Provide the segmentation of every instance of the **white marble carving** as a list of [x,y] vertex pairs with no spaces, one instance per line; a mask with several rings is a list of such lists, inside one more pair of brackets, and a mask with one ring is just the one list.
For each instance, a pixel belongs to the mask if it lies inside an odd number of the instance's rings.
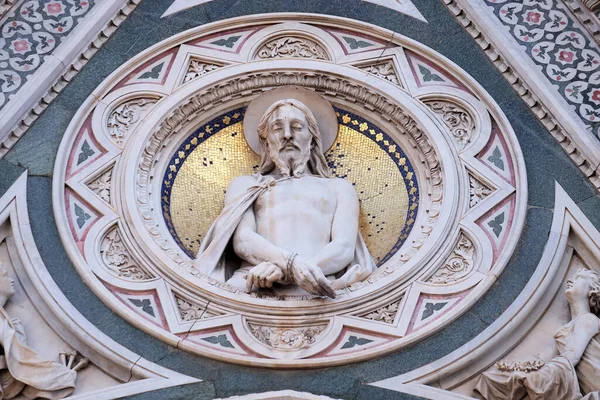
[[582,0],[583,5],[593,12],[598,11],[599,8],[600,10],[600,0]]
[[257,57],[261,59],[290,58],[298,58],[322,60],[329,60],[330,58],[326,51],[321,45],[310,39],[306,38],[290,36],[286,36],[270,40],[261,47],[257,53]]
[[569,400],[586,396],[591,399],[600,397],[600,343],[597,336],[600,332],[600,275],[596,272],[581,267],[567,283],[566,295],[571,313],[571,321],[556,331],[554,335],[558,355],[548,361],[538,360],[507,363],[502,361],[496,365],[496,369],[481,374],[474,391],[485,400],[498,399],[515,400],[522,399],[525,395],[533,399]]
[[361,69],[373,75],[389,81],[397,85],[401,86],[392,61],[386,61],[388,62],[381,63],[371,64],[359,67]]
[[[199,250],[194,266],[210,277],[247,290],[258,289],[286,290],[289,285],[297,285],[310,294],[335,298],[335,290],[345,288],[367,279],[377,268],[359,232],[359,201],[353,186],[344,179],[330,177],[330,171],[323,153],[333,143],[333,136],[322,138],[321,131],[336,133],[337,123],[333,108],[315,94],[295,88],[277,91],[282,99],[268,105],[257,126],[245,120],[245,133],[251,146],[258,140],[262,157],[257,175],[237,177],[228,186],[224,210],[213,224]],[[315,97],[312,107],[330,108],[331,117],[317,120],[308,106],[292,98],[298,92]],[[233,248],[242,261],[242,267],[233,272],[221,260],[230,236],[233,241]],[[263,110],[260,96],[250,107],[248,115]]]
[[102,241],[100,250],[105,266],[118,276],[133,280],[143,280],[152,279],[148,273],[138,266],[131,255],[122,239],[121,235],[116,227],[107,233]]
[[325,330],[326,326],[319,326],[304,328],[286,328],[262,326],[252,324],[248,324],[253,335],[262,343],[277,350],[297,350],[309,347],[315,343],[321,333]]
[[192,59],[189,66],[185,76],[183,82],[186,83],[203,75],[207,73],[215,70],[221,67],[222,65],[206,62],[201,61],[203,60]]
[[447,259],[443,266],[435,272],[433,276],[428,281],[435,284],[448,284],[459,280],[467,276],[472,270],[475,264],[474,255],[475,257],[475,248],[471,240],[465,235],[461,233],[460,237],[451,257]]
[[491,189],[476,178],[469,174],[469,187],[470,199],[469,206],[473,207],[490,195],[494,191]]
[[[11,323],[15,328],[12,341],[19,340],[24,345],[35,349],[47,359],[56,356],[59,362],[47,361],[44,365],[45,371],[59,370],[66,371],[67,367],[80,369],[86,365],[78,353],[89,359],[89,364],[79,375],[72,398],[114,399],[163,388],[198,382],[198,380],[163,368],[144,359],[114,341],[91,323],[72,305],[61,291],[46,268],[36,247],[27,213],[26,191],[27,173],[23,173],[0,199],[0,221],[6,229],[0,230],[0,258],[7,268],[10,264],[16,276],[15,289],[19,289],[8,303],[6,309],[18,316],[28,328],[26,343],[24,332],[2,306],[0,310],[0,320],[4,321],[0,340],[4,348],[11,335]],[[9,372],[12,365],[20,366],[18,362],[6,361],[20,349],[20,356],[33,358],[35,354],[32,350],[26,351],[21,345],[5,351],[1,357],[0,378],[2,386],[9,385],[14,389],[19,387],[18,382],[12,379]],[[38,386],[38,394],[47,398],[61,398],[60,388],[69,375],[75,375],[75,371],[71,371],[51,382],[52,393],[39,393],[43,387]],[[0,293],[11,295],[10,283],[4,272],[0,270]],[[36,392],[29,384],[21,393],[33,398]],[[34,374],[33,380],[42,381],[48,377],[43,372]],[[73,390],[65,386],[63,393]],[[4,391],[3,398],[8,398],[8,392]],[[35,363],[30,363],[29,368],[35,368]],[[34,383],[31,379],[21,381]],[[29,328],[33,323],[36,329]]]
[[[272,14],[214,23],[166,40],[125,65],[97,89],[104,96],[96,108],[84,106],[65,135],[56,168],[54,197],[59,230],[77,270],[112,309],[144,331],[191,353],[245,365],[294,368],[340,365],[393,351],[428,336],[463,313],[486,291],[505,265],[523,227],[526,186],[522,156],[507,119],[479,85],[451,62],[412,42],[371,25],[319,15]],[[281,87],[299,87],[318,95],[342,111],[334,118],[379,145],[402,170],[407,160],[415,167],[407,193],[419,198],[419,211],[414,216],[414,229],[394,254],[370,275],[335,287],[335,299],[319,297],[286,280],[304,258],[309,260],[315,249],[300,249],[301,243],[333,243],[330,238],[309,238],[306,227],[323,221],[302,219],[300,241],[275,234],[261,245],[252,244],[259,226],[241,230],[243,240],[234,241],[225,263],[220,263],[224,250],[210,245],[220,228],[204,234],[199,245],[210,249],[211,263],[195,262],[198,249],[188,250],[184,242],[196,239],[188,235],[178,238],[168,214],[170,176],[200,148],[234,125],[247,132],[248,124],[240,116],[256,118],[255,127],[275,98],[254,112],[248,105]],[[255,219],[260,198],[284,199],[268,206],[281,211],[278,219],[286,221],[290,209],[303,214],[312,200],[330,202],[331,179],[305,175],[302,168],[306,151],[305,144],[287,149],[275,168],[258,176],[248,175],[260,169],[259,160],[246,172],[229,175],[218,184],[236,183],[226,191],[225,205],[210,203],[215,210],[207,225],[232,204],[237,191],[250,195],[240,213],[252,206]],[[171,64],[152,86],[152,93],[161,98],[120,148],[113,145],[106,132],[106,119],[113,109],[128,100],[149,97],[147,83],[129,80],[134,71],[162,62]],[[153,275],[151,280],[124,279],[104,266],[99,252],[93,253],[116,222],[138,266]],[[477,122],[468,147],[458,152],[452,149],[451,132],[423,102],[453,99],[466,108]],[[442,285],[425,282],[452,256],[459,233],[447,233],[459,225],[482,249],[466,276]],[[314,326],[327,326],[316,341],[299,350],[285,350],[259,343],[247,324],[301,331]],[[257,53],[265,43],[284,37],[310,39],[321,45],[331,59],[327,62],[314,58],[257,58]],[[352,257],[342,250],[340,259],[299,279],[305,287],[321,296],[339,277],[323,281],[330,264],[346,270]],[[111,207],[88,189],[80,190],[114,163],[118,186],[111,188]],[[495,190],[471,209],[469,173]],[[373,77],[360,67],[384,64],[391,61],[400,86],[385,77]],[[480,153],[493,145],[501,152],[506,174],[498,175]],[[228,64],[182,83],[194,58],[209,64]],[[486,222],[502,214],[514,223],[502,225],[497,238]],[[76,165],[84,140],[99,141],[83,164]],[[421,324],[421,304],[447,304]],[[73,205],[95,214],[78,230]],[[248,145],[275,165],[268,152],[262,152],[256,128]],[[303,200],[296,206],[289,205],[287,192],[298,190]],[[244,137],[237,131],[225,136],[243,144]],[[327,107],[312,107],[307,100],[300,99],[315,115]],[[345,110],[372,123],[354,123]],[[425,79],[432,74],[447,81],[442,85]],[[394,297],[385,300],[376,294],[383,288]],[[267,253],[277,243],[286,252]],[[304,113],[293,118],[303,124],[309,120]],[[241,220],[233,218],[228,229],[235,230]],[[382,67],[372,73],[388,74],[392,69]],[[148,307],[131,307],[131,298]],[[171,210],[185,216],[187,206]],[[359,248],[346,240],[341,248]],[[380,59],[383,46],[387,46],[385,60]],[[300,310],[303,318],[289,318]],[[84,125],[90,116],[91,131]],[[324,230],[331,233],[331,220]],[[335,30],[343,21],[344,31]]]
[[[600,267],[600,233],[557,183],[552,227],[543,253],[535,272],[521,293],[508,309],[486,329],[463,346],[438,360],[396,377],[373,383],[376,386],[429,399],[450,398],[471,398],[478,377],[482,371],[518,371],[514,375],[506,374],[507,382],[513,377],[517,383],[530,371],[546,373],[545,369],[550,361],[549,369],[559,373],[562,366],[548,360],[560,357],[575,355],[583,349],[584,366],[571,367],[571,386],[556,386],[568,391],[577,379],[578,370],[582,370],[586,376],[590,376],[589,362],[597,363],[596,351],[598,338],[582,327],[582,336],[572,334],[571,330],[587,319],[592,320],[591,332],[597,329],[598,323],[595,315],[584,312],[578,321],[576,316],[569,323],[569,303],[579,302],[578,310],[587,310],[584,300],[589,301],[590,296],[581,296],[581,285],[586,289],[588,278],[594,275],[589,272],[589,266]],[[576,271],[582,266],[586,266],[582,277],[570,284],[564,284],[568,270]],[[562,355],[557,351],[572,339],[583,340],[570,346],[572,350]],[[589,377],[579,381],[579,387],[587,394],[589,390]],[[553,387],[553,381],[559,381],[560,376],[544,375],[550,379],[549,388]],[[597,299],[597,293],[590,291],[591,299]],[[581,398],[582,394],[576,393],[572,398]],[[597,374],[593,379],[594,384],[599,381]],[[566,296],[562,288],[572,293]],[[557,332],[557,337],[550,336],[553,331]],[[511,398],[508,394],[497,398]],[[535,398],[563,398],[551,396]],[[589,398],[594,399],[597,394],[591,394]],[[576,285],[579,289],[574,291]]]
[[97,178],[91,181],[87,186],[103,200],[109,204],[111,203],[111,197],[112,175],[112,168],[103,173]]
[[375,321],[379,321],[391,324],[393,323],[398,312],[400,301],[396,301],[386,306],[380,308],[370,313],[364,315],[361,317]]
[[61,399],[68,396],[74,391],[77,372],[88,365],[88,360],[84,358],[77,360],[75,354],[60,354],[61,363],[44,359],[33,350],[27,346],[25,332],[19,320],[10,318],[4,307],[9,299],[15,294],[14,283],[9,277],[7,272],[0,263],[0,345],[3,350],[3,354],[0,358],[0,367],[1,397],[11,399],[21,394],[30,399],[41,397],[55,399]]
[[177,304],[180,314],[182,321],[192,321],[196,320],[201,319],[205,311],[205,307],[195,304],[193,304],[181,298],[177,298]]
[[155,103],[156,99],[139,98],[139,99],[130,100],[120,105],[113,110],[109,116],[107,123],[108,131],[112,140],[118,145],[123,145],[129,134],[137,125],[143,117]]
[[469,112],[456,104],[445,101],[428,101],[426,103],[434,113],[438,114],[451,133],[459,149],[462,150],[471,141],[475,131],[475,123],[473,118]]
[[[138,5],[140,0],[105,0],[96,4],[93,8],[77,26],[77,31],[61,42],[53,52],[51,58],[46,54],[45,61],[33,74],[28,77],[27,81],[0,111],[0,156],[4,156],[8,151],[22,136],[43,111],[110,37],[116,29]],[[4,9],[0,8],[0,15],[8,12],[7,6],[20,6],[24,2],[15,0],[5,0]]]

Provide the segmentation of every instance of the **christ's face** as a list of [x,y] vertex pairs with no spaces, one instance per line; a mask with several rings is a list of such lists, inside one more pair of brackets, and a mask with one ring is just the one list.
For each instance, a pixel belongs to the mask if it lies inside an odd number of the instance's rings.
[[303,173],[307,162],[310,156],[312,137],[305,115],[302,111],[291,105],[283,105],[275,111],[268,121],[268,133],[266,138],[268,145],[270,155],[275,163],[284,174],[295,175]]

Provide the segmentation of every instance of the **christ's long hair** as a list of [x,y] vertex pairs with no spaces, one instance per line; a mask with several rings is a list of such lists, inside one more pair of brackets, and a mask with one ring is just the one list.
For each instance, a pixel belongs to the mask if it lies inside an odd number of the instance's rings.
[[260,143],[262,151],[259,172],[264,175],[273,171],[277,167],[271,156],[266,138],[269,132],[269,121],[276,111],[281,107],[287,105],[294,107],[301,111],[305,116],[308,126],[309,131],[312,136],[310,154],[307,165],[309,173],[323,177],[330,177],[330,171],[327,162],[323,153],[321,137],[317,122],[313,114],[309,108],[299,101],[292,99],[284,99],[276,102],[269,107],[261,119],[257,129]]

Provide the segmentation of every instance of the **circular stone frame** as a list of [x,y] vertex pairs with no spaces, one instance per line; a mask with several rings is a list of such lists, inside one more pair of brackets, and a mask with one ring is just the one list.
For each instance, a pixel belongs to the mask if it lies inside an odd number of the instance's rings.
[[[53,186],[54,210],[62,241],[82,278],[110,308],[139,328],[175,346],[203,356],[246,365],[293,368],[338,365],[375,357],[398,349],[426,337],[460,316],[489,289],[512,255],[524,223],[527,193],[524,161],[514,133],[497,104],[470,76],[440,55],[414,41],[375,26],[343,18],[290,14],[268,14],[227,20],[196,28],[161,42],[126,63],[103,82],[80,108],[63,138],[56,163]],[[192,267],[191,260],[173,239],[161,215],[161,183],[173,154],[198,126],[238,107],[245,106],[262,93],[287,84],[312,89],[334,105],[376,123],[403,150],[413,165],[420,190],[419,208],[414,227],[403,246],[368,279],[338,292],[337,299],[300,298],[278,299],[249,294],[205,276]]]

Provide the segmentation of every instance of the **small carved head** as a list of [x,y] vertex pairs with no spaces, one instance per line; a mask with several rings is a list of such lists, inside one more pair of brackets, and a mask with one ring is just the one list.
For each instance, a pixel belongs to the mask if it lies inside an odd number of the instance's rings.
[[0,263],[0,306],[4,306],[8,299],[10,298],[15,294],[14,283],[13,279],[10,278],[7,272]]
[[330,173],[323,153],[321,137],[316,119],[310,109],[302,103],[293,99],[279,100],[269,107],[263,116],[257,128],[262,150],[261,163],[259,171],[263,175],[272,172],[276,167],[284,175],[299,176],[307,172],[324,177],[329,177]]
[[589,299],[590,311],[600,316],[600,276],[597,272],[584,268],[579,268],[572,278],[567,281],[566,295],[568,300],[571,301],[579,297],[586,297]]

